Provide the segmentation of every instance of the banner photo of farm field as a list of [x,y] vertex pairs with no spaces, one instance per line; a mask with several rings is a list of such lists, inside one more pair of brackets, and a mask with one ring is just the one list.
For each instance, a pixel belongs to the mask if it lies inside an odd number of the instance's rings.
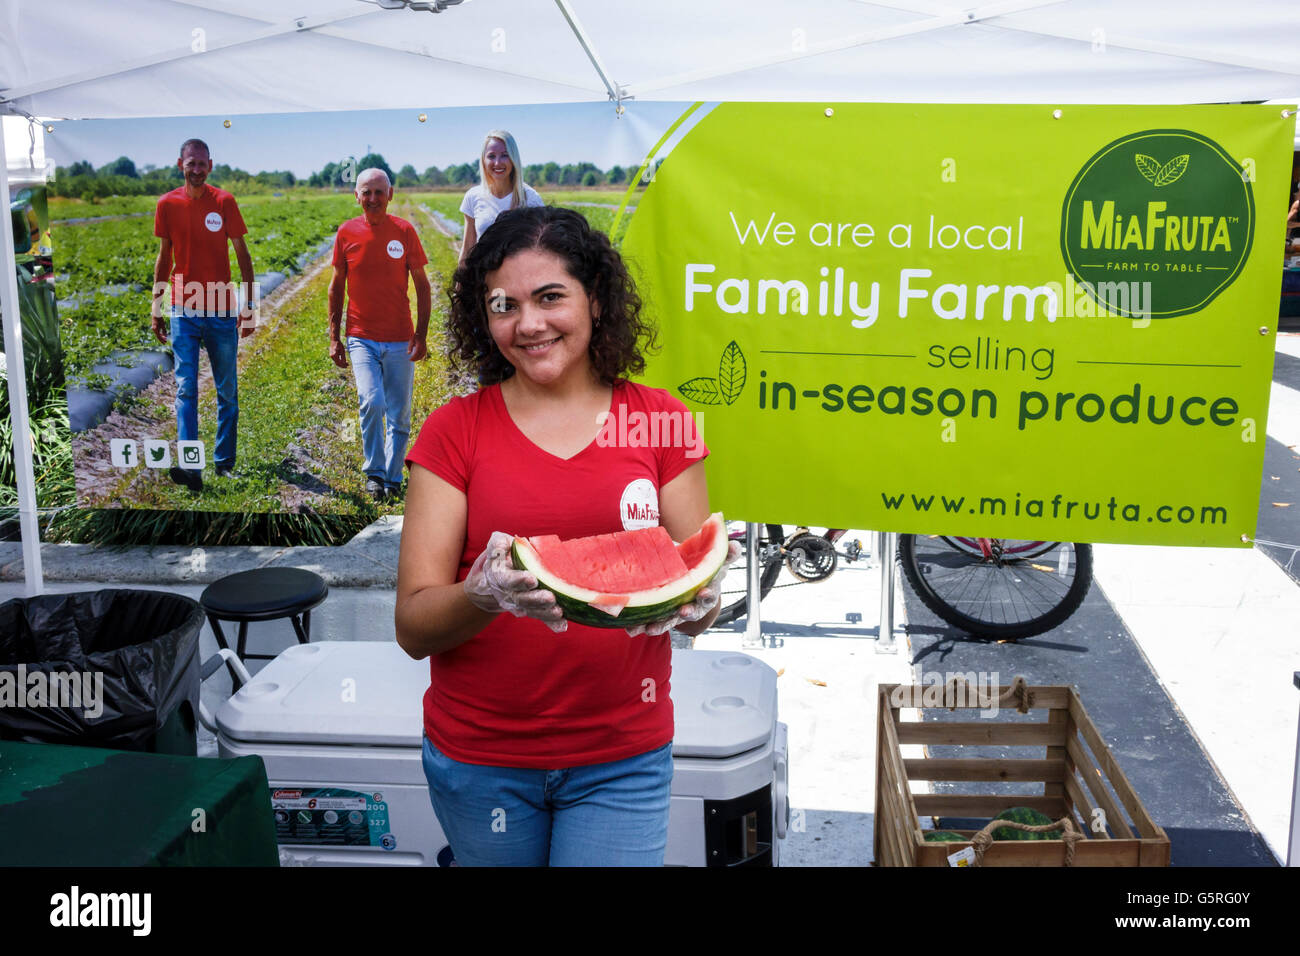
[[665,347],[647,366],[646,380],[676,393],[695,413],[708,448],[711,504],[735,519],[908,532],[1096,542],[1239,546],[1256,530],[1295,121],[1276,106],[988,106],[726,103],[693,111],[691,127],[664,158],[628,226],[621,249],[638,265],[641,293],[655,305]]
[[[448,286],[457,263],[464,218],[459,209],[466,190],[479,181],[479,156],[488,131],[506,129],[518,142],[524,180],[547,202],[572,207],[607,232],[625,200],[630,215],[645,184],[632,184],[647,154],[677,118],[682,104],[645,104],[623,117],[601,104],[449,110],[356,112],[60,122],[44,142],[58,169],[48,186],[59,320],[67,379],[78,505],[85,507],[256,513],[360,513],[368,504],[354,369],[337,367],[330,358],[328,299],[333,241],[341,223],[362,214],[354,192],[358,173],[373,166],[386,170],[396,190],[388,212],[413,224],[424,250],[433,292],[427,358],[415,363],[410,442],[428,414],[455,393],[476,385],[448,368],[442,346]],[[218,399],[207,351],[199,355],[197,452],[179,441],[173,335],[161,343],[150,326],[151,296],[161,240],[154,234],[157,199],[184,184],[177,162],[182,143],[193,137],[208,143],[213,167],[206,182],[232,194],[248,232],[244,237],[261,297],[255,333],[239,340],[237,353],[238,413],[234,474],[216,477]],[[202,489],[189,488],[169,476],[192,453],[202,465]],[[234,244],[228,246],[232,282],[241,280]],[[399,498],[379,510],[401,512]],[[408,289],[413,320],[417,297]]]

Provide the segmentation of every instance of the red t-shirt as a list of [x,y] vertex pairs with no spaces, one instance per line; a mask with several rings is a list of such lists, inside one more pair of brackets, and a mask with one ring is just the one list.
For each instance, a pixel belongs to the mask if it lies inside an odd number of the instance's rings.
[[[424,731],[437,748],[460,762],[550,770],[620,760],[661,747],[673,738],[673,715],[670,697],[671,646],[668,635],[630,637],[622,630],[593,628],[569,622],[567,631],[555,634],[537,620],[501,613],[470,641],[430,658],[431,685],[424,697]],[[565,539],[658,525],[658,489],[708,454],[702,444],[621,447],[597,440],[567,461],[548,454],[523,435],[509,415],[497,385],[446,403],[427,418],[406,460],[430,470],[467,495],[467,534],[457,579],[463,581],[494,530],[521,536],[556,534]],[[672,412],[696,435],[685,407],[663,390],[628,383],[614,388],[610,411],[636,422],[637,413]]]
[[372,228],[363,216],[347,221],[339,228],[333,252],[333,265],[338,266],[346,263],[347,303],[346,335],[382,342],[407,341],[414,335],[407,292],[409,269],[422,267],[428,260],[413,226],[403,219],[390,215],[378,226]]
[[172,274],[172,304],[206,312],[234,312],[238,307],[237,297],[229,286],[231,275],[227,239],[244,236],[248,232],[234,197],[224,190],[205,184],[203,194],[197,199],[191,199],[181,186],[159,198],[155,213],[155,236],[169,239],[172,245],[174,268]]

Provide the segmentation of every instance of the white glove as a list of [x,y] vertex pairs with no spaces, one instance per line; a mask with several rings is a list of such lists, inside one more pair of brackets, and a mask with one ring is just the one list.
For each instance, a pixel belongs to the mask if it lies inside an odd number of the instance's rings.
[[720,599],[721,582],[727,573],[729,566],[739,560],[742,552],[740,544],[734,540],[729,542],[728,553],[720,569],[696,594],[692,601],[679,607],[668,617],[632,626],[626,629],[629,636],[635,637],[643,634],[660,635],[681,624],[702,619],[716,607]]
[[476,560],[463,584],[466,596],[474,606],[490,613],[508,612],[517,617],[529,617],[539,620],[554,632],[564,632],[568,627],[552,592],[539,588],[536,578],[532,573],[515,569],[509,556],[514,537],[502,532],[493,532],[486,547]]

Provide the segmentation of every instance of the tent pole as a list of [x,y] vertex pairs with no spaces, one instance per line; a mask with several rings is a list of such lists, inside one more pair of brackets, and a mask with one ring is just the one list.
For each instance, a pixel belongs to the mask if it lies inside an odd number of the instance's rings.
[[[1298,736],[1295,769],[1295,779],[1293,783],[1293,793],[1290,823],[1290,833],[1287,852],[1286,866],[1290,868],[1300,867],[1300,736]],[[1300,671],[1296,671],[1293,676],[1293,681],[1296,687],[1300,689]]]
[[0,309],[3,313],[3,327],[12,429],[26,589],[26,596],[35,596],[43,591],[43,580],[35,492],[31,437],[25,373],[21,318],[18,308],[16,257],[8,207],[10,198],[7,158],[2,127],[0,129],[0,195],[4,198],[6,210],[3,239],[0,243],[0,268],[4,269],[0,281]]
[[568,0],[554,0],[557,6],[606,88],[610,100],[620,104],[625,97],[624,91],[610,77],[592,43],[580,23]]
[[750,522],[746,526],[746,550],[748,555],[747,574],[747,603],[746,624],[742,643],[742,647],[763,647],[760,604],[762,596],[761,589],[761,576],[762,554],[760,544],[761,524]]
[[896,557],[897,537],[896,532],[878,532],[878,552],[881,563],[881,586],[878,628],[877,653],[895,653],[897,648],[894,638],[894,569]]

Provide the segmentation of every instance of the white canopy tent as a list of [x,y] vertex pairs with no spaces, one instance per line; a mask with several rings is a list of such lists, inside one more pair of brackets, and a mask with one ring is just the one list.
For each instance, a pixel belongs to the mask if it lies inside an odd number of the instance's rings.
[[[894,102],[1186,103],[1256,101],[1283,98],[1300,87],[1300,7],[1291,0],[1240,0],[1228,6],[1171,0],[1006,0],[962,6],[942,0],[657,0],[444,0],[410,4],[404,0],[146,0],[0,0],[0,112],[26,117],[37,135],[53,120],[602,101],[634,112],[637,101],[758,100]],[[10,375],[27,586],[35,594],[42,586],[23,378]],[[10,368],[22,367],[12,244],[5,229],[0,295]],[[32,153],[24,146],[13,156],[7,134],[0,162],[0,192],[7,192],[8,169],[32,171]]]
[[942,102],[1180,103],[1261,100],[1289,95],[1297,88],[1299,8],[1289,0],[1244,0],[1228,5],[1167,0],[1004,0],[966,5],[936,0],[656,0],[466,0],[436,15],[393,6],[399,0],[113,0],[5,0],[0,89],[5,104],[35,115],[80,118],[565,102],[626,98],[665,100],[824,100]]

